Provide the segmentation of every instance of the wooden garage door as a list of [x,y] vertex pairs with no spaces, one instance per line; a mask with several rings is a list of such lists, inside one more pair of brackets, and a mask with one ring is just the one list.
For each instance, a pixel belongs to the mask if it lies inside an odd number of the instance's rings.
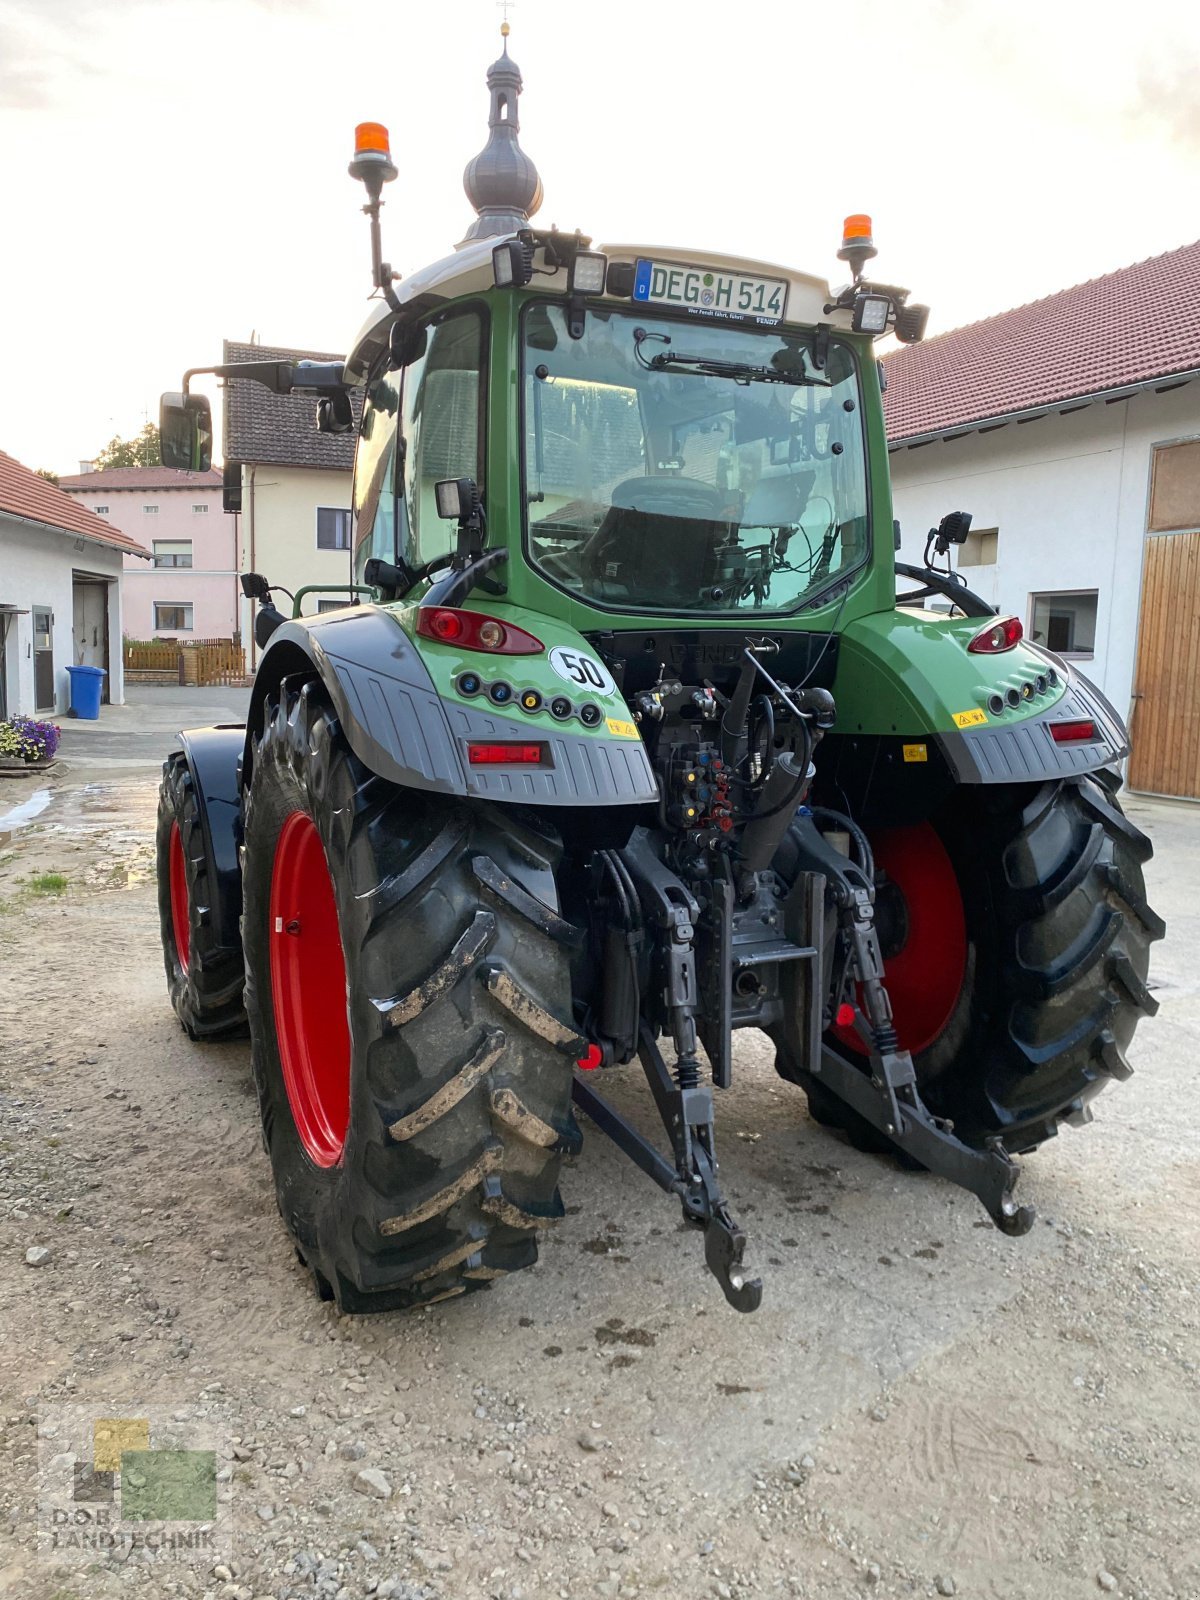
[[1130,787],[1143,792],[1200,799],[1200,532],[1149,535],[1146,542],[1134,706],[1131,724]]

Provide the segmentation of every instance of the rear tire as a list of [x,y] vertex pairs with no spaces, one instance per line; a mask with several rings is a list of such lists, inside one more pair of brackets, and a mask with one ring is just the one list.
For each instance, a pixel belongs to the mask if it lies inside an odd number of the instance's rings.
[[160,926],[168,988],[174,1010],[186,1032],[193,1040],[217,1040],[246,1034],[246,1018],[243,1004],[244,970],[241,948],[219,943],[212,916],[211,866],[208,860],[198,797],[185,754],[176,750],[165,761],[160,789],[156,837],[156,856]]
[[[550,909],[557,844],[492,807],[477,807],[392,786],[368,771],[351,752],[319,682],[283,684],[256,742],[247,801],[243,923],[253,1056],[264,1130],[283,1219],[320,1292],[351,1314],[414,1307],[473,1291],[537,1259],[536,1231],[563,1214],[557,1181],[561,1157],[582,1143],[569,1106],[574,1062],[584,1046],[567,1020],[572,1011],[568,952],[575,932]],[[325,1147],[301,1134],[286,1082],[290,1027],[275,1018],[276,994],[305,992],[283,982],[305,932],[278,931],[270,900],[280,838],[296,813],[312,820],[322,847],[345,962],[328,1000],[347,1007],[348,1103],[332,1119],[337,1137]],[[288,922],[277,884],[276,917]]]
[[[1110,1082],[1131,1076],[1126,1054],[1138,1018],[1158,1010],[1146,984],[1151,944],[1166,928],[1147,903],[1142,868],[1153,851],[1149,840],[1125,817],[1115,796],[1121,781],[1115,773],[1105,772],[1035,786],[959,789],[935,826],[958,881],[965,944],[930,934],[931,986],[937,988],[945,958],[962,963],[962,980],[933,1039],[928,1039],[928,996],[914,1019],[895,1006],[901,1045],[912,1049],[921,1095],[933,1113],[951,1120],[959,1137],[976,1146],[999,1134],[1010,1153],[1030,1152],[1056,1133],[1060,1124],[1090,1121],[1090,1102]],[[809,1099],[815,1120],[841,1128],[863,1149],[892,1150],[890,1141],[815,1083]],[[826,1043],[861,1062],[840,1037],[830,1033]],[[780,1054],[779,1071],[802,1082],[803,1078]]]

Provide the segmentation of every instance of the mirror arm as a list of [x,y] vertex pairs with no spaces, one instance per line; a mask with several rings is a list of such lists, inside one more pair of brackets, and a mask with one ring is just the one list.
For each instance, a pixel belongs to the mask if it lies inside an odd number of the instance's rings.
[[273,361],[239,362],[189,369],[183,376],[183,394],[189,395],[191,378],[201,375],[213,375],[227,379],[235,378],[257,382],[277,395],[306,394],[326,395],[347,388],[344,379],[344,363],[303,361],[297,363]]

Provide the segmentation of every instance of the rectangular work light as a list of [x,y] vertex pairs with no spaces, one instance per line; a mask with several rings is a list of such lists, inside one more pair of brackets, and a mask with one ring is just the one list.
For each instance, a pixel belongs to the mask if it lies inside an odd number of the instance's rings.
[[576,254],[571,272],[570,289],[573,294],[598,294],[604,291],[607,268],[607,257],[603,253],[581,251]]
[[867,292],[857,294],[853,304],[852,327],[854,332],[864,332],[870,335],[880,335],[886,331],[891,308],[891,297]]
[[522,287],[531,281],[533,270],[533,248],[514,238],[496,246],[492,251],[494,284],[497,288],[510,287]]

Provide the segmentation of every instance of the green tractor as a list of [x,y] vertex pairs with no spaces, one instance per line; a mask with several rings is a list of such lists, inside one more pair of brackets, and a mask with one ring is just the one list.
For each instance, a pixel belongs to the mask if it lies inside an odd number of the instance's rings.
[[[1089,1116],[1093,1096],[1130,1072],[1126,1053],[1138,1016],[1156,1009],[1147,985],[1149,945],[1164,932],[1142,884],[1150,846],[1116,800],[1127,735],[1097,688],[965,588],[948,561],[970,518],[954,512],[930,535],[924,567],[897,566],[876,337],[921,338],[926,314],[901,290],[863,277],[874,250],[866,217],[847,219],[848,287],[759,262],[534,229],[541,183],[517,139],[518,72],[506,50],[489,71],[492,136],[465,176],[478,217],[459,249],[402,282],[381,258],[381,187],[396,174],[382,127],[362,125],[351,170],[367,187],[376,298],[345,363],[243,363],[199,370],[317,399],[318,427],[356,433],[354,603],[313,617],[278,610],[266,577],[246,575],[261,652],[246,725],[187,732],[164,766],[158,841],[161,922],[170,995],[181,1024],[198,1040],[249,1028],[264,1135],[285,1223],[320,1292],[349,1313],[415,1307],[471,1291],[536,1260],[538,1232],[560,1216],[559,1163],[582,1144],[576,1108],[679,1202],[728,1301],[747,1312],[762,1299],[720,1184],[714,1109],[733,1076],[733,1030],[762,1029],[818,1123],[969,1189],[1006,1234],[1027,1232],[1033,1212],[1014,1198],[1018,1156]],[[188,377],[161,413],[165,463],[207,466],[212,416]],[[602,1094],[607,1074],[640,1063],[665,1130],[665,1154]]]

